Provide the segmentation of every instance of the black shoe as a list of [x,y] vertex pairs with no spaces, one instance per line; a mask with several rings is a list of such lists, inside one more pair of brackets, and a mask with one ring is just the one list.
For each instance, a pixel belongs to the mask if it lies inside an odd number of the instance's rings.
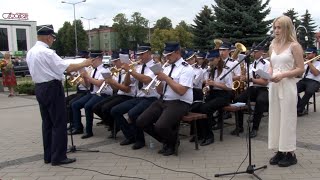
[[241,128],[236,129],[238,128],[235,129],[229,133],[232,135],[239,135],[237,134],[242,133],[245,131],[243,130],[245,129]]
[[161,148],[158,152],[158,154],[162,154],[167,150],[168,146],[167,144],[163,144],[162,150]]
[[51,163],[53,167],[54,166],[66,164],[69,164],[74,162],[77,160],[74,158],[66,158],[65,160],[58,162],[53,162]]
[[89,138],[93,136],[93,133],[85,133],[85,134],[81,136],[81,139],[85,139]]
[[117,131],[115,134],[112,130],[111,133],[108,137],[110,139],[111,139],[116,137]]
[[121,146],[127,145],[135,143],[136,142],[132,139],[126,139],[121,142],[120,143]]
[[217,130],[221,129],[221,125],[219,124],[215,126],[211,129],[213,130]]
[[173,147],[169,147],[169,145],[164,152],[161,154],[164,156],[169,156],[174,154],[175,152],[174,148]]
[[200,146],[206,146],[210,144],[214,143],[214,138],[207,138],[209,139],[205,139],[201,142]]
[[133,150],[135,150],[143,148],[145,145],[145,144],[146,143],[142,142],[137,141],[137,143],[136,141],[132,147]]
[[44,160],[44,163],[47,164],[51,163],[51,160]]
[[250,134],[250,138],[255,138],[257,135],[257,130],[255,130],[253,129]]
[[277,165],[278,164],[280,160],[284,158],[284,153],[279,151],[270,159],[270,162],[269,160],[270,165]]
[[98,126],[106,125],[105,124],[105,122],[103,121],[101,121],[95,124]]
[[298,111],[297,113],[298,117],[304,116],[304,115],[308,114],[308,113],[307,109],[302,110],[304,111]]
[[297,163],[297,160],[296,155],[289,152],[287,152],[282,159],[278,162],[278,166],[281,167],[288,167]]
[[[68,134],[69,135],[72,133],[74,135],[79,134],[83,134],[83,130],[81,129],[73,129],[69,131]],[[71,131],[72,131],[73,132],[71,132]]]

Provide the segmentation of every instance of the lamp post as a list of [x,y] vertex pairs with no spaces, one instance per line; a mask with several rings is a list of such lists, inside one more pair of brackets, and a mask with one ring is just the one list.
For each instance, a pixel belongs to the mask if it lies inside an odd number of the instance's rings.
[[148,25],[148,31],[149,29],[148,34],[148,40],[149,44],[151,40],[151,28],[150,23],[152,23],[156,21],[152,21],[150,22],[149,20]]
[[77,56],[78,52],[77,36],[76,23],[75,9],[75,5],[78,4],[85,2],[87,1],[85,0],[81,0],[83,1],[75,2],[71,2],[61,1],[61,3],[63,3],[73,5],[74,15],[74,23],[75,31],[74,29],[75,33],[75,46],[76,44],[75,51],[76,54],[74,55]]
[[[300,25],[295,29],[297,34],[298,34],[298,31],[296,31],[300,28],[303,28],[305,31],[307,35],[308,32],[305,26],[301,25]],[[306,34],[305,39],[305,41],[308,41],[308,37]]]
[[88,32],[89,36],[89,50],[91,50],[91,38],[90,31],[91,33],[90,24],[90,20],[92,20],[96,19],[96,17],[92,18],[88,18],[82,17],[81,18],[88,20],[89,30],[88,29],[89,34]]

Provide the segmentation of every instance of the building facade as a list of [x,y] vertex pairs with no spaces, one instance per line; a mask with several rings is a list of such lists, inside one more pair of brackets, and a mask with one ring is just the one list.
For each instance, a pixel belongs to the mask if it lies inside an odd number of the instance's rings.
[[91,43],[92,44],[88,46],[91,47],[92,50],[99,50],[104,52],[107,54],[111,54],[111,52],[118,49],[117,38],[117,32],[112,29],[112,27],[105,26],[101,26],[98,28],[96,28],[89,31],[87,31]]
[[4,53],[9,51],[11,55],[16,56],[24,56],[29,49],[35,44],[37,40],[36,29],[36,21],[18,20],[14,20],[0,19],[0,53]]

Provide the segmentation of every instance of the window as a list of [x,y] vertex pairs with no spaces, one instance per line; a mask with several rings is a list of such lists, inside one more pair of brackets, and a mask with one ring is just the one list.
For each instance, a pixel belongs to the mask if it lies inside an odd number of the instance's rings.
[[27,46],[26,33],[26,29],[18,29],[17,27],[16,31],[17,43],[18,51],[27,51]]
[[7,28],[0,28],[0,51],[9,51],[8,38]]

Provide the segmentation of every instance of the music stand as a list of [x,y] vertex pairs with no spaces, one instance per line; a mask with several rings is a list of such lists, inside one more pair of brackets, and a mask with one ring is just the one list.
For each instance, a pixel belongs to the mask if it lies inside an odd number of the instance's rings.
[[[226,173],[219,174],[215,174],[215,177],[219,177],[229,175],[243,174],[244,173],[251,174],[257,178],[257,179],[262,180],[255,172],[256,170],[263,169],[267,168],[267,165],[265,165],[257,168],[256,169],[254,164],[252,164],[252,157],[251,144],[251,140],[250,133],[251,135],[250,119],[252,112],[250,102],[250,93],[248,93],[248,96],[246,104],[248,111],[249,117],[247,121],[248,127],[248,131],[247,135],[249,140],[248,145],[248,149],[249,163],[246,170],[245,171]],[[250,50],[247,55],[246,55],[233,67],[224,75],[220,78],[220,80],[224,79],[226,75],[230,73],[238,66],[244,61],[246,62],[247,79],[249,79],[250,78],[249,73],[250,62],[249,57],[252,52],[257,49],[257,47],[261,46],[261,45],[265,46],[265,45],[268,41],[272,40],[273,36],[271,35],[270,35],[257,45]],[[247,83],[247,90],[249,87],[249,83]]]
[[[74,146],[73,134],[72,130],[73,126],[73,124],[72,120],[69,120],[70,126],[71,127],[70,132],[71,146],[68,148],[67,153],[71,152],[73,153],[77,151],[90,152],[99,152],[99,150],[87,150],[76,148],[75,144]],[[65,77],[65,84],[66,94],[67,98],[69,96],[67,77],[67,73],[64,73]],[[68,117],[69,114],[69,109],[67,106],[67,108],[66,112]]]

